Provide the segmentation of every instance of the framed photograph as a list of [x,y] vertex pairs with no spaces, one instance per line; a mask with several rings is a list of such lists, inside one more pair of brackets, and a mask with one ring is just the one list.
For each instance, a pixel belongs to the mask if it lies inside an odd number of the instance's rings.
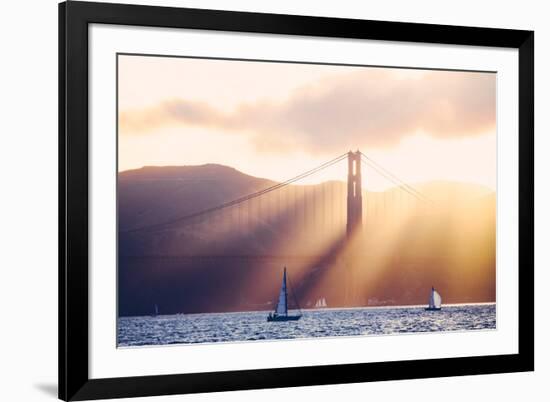
[[533,154],[534,148],[534,32],[527,31],[69,1],[59,6],[59,397],[64,401],[526,371],[534,370]]

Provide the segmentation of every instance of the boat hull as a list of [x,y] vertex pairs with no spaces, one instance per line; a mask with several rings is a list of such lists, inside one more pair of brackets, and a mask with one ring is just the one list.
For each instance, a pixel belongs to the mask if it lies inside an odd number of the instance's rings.
[[426,310],[424,311],[440,311],[441,309],[442,308],[438,308],[434,307],[433,308],[429,307],[424,309]]
[[301,317],[301,315],[297,315],[293,316],[268,316],[267,319],[268,322],[279,322],[292,321],[296,321],[300,319]]

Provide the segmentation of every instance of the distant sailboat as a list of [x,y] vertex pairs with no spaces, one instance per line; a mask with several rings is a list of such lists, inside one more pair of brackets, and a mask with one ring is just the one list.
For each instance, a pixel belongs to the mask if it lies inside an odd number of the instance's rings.
[[159,313],[158,306],[156,303],[154,306],[154,312],[153,316],[155,317],[158,316]]
[[430,294],[428,307],[424,310],[428,311],[437,311],[441,310],[442,299],[438,292],[432,287]]
[[317,300],[314,307],[317,308],[326,308],[327,306],[326,300],[325,298],[321,298]]
[[295,321],[301,319],[301,312],[297,315],[288,315],[288,302],[287,283],[287,279],[286,268],[285,266],[283,276],[282,285],[280,290],[278,302],[274,313],[270,313],[267,318],[268,322]]

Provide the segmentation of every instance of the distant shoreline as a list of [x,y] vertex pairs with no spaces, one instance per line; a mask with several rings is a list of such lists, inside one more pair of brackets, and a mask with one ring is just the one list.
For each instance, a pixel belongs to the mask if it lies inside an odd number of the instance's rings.
[[[342,307],[312,308],[302,308],[301,311],[309,312],[322,311],[335,311],[358,310],[362,309],[375,310],[388,309],[425,308],[428,304],[420,304],[416,305],[397,305],[375,306]],[[214,312],[196,313],[198,312],[188,313],[160,314],[156,317],[166,316],[166,317],[182,315],[185,316],[208,315],[222,315],[255,313],[263,313],[267,314],[273,310],[247,310],[245,311],[219,312]],[[456,303],[442,304],[442,307],[480,306],[489,305],[496,305],[496,302],[473,302],[469,303]],[[151,315],[135,315],[133,316],[130,315],[126,316],[118,316],[117,319],[128,318],[151,317]],[[290,309],[290,311],[294,311],[298,309]]]

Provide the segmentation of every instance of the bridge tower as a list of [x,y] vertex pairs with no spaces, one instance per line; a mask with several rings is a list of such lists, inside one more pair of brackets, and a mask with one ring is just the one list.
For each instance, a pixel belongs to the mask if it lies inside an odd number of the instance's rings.
[[357,306],[358,296],[359,290],[357,286],[356,276],[359,269],[359,264],[357,252],[357,246],[362,226],[362,191],[361,168],[361,154],[359,150],[355,152],[352,151],[348,152],[348,171],[347,206],[347,220],[346,233],[347,241],[351,247],[346,251],[345,262],[345,306]]
[[361,154],[358,149],[356,152],[348,151],[348,171],[347,206],[347,221],[346,232],[348,239],[350,238],[353,233],[361,228],[362,224],[362,197],[361,174]]

